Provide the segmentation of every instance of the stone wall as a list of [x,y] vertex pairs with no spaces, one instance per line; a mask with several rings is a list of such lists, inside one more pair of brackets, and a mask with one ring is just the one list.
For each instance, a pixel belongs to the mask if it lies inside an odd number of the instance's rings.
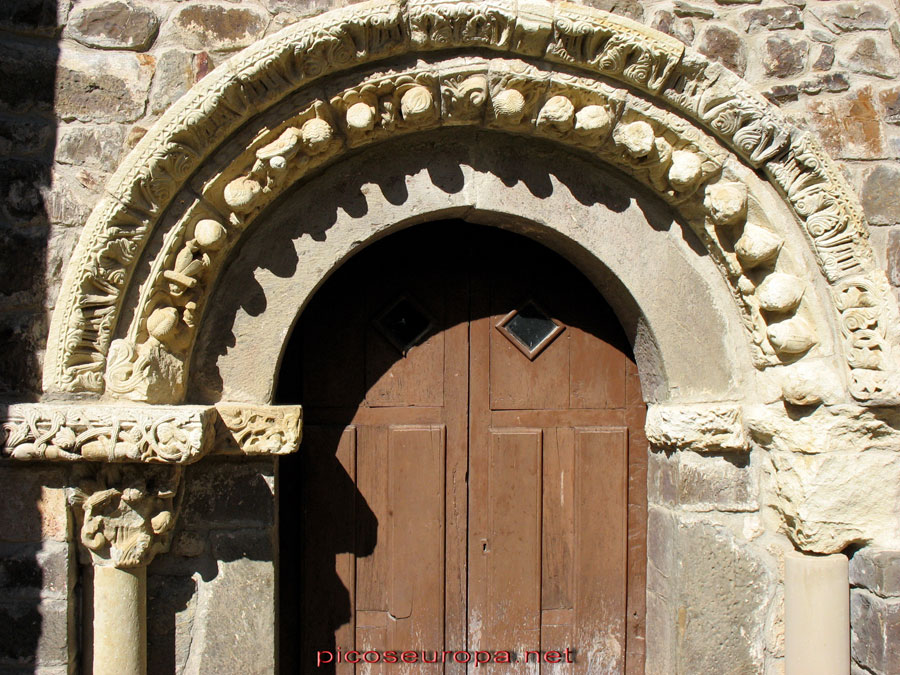
[[[0,282],[0,397],[22,400],[39,398],[41,356],[48,324],[66,262],[90,210],[119,162],[170,104],[233,53],[299,19],[347,2],[340,0],[83,0],[5,0],[0,8]],[[817,132],[862,197],[874,247],[893,285],[900,289],[900,190],[900,9],[890,0],[847,2],[833,0],[586,0],[586,4],[628,16],[672,35],[739,73],[802,126]],[[781,567],[785,540],[769,533],[772,516],[758,500],[767,469],[765,451],[703,455],[657,449],[651,457],[648,598],[653,615],[667,620],[647,627],[650,641],[671,630],[673,650],[647,666],[656,672],[725,672],[739,663],[741,672],[778,673],[783,660]],[[211,669],[245,645],[221,641],[224,635],[270,633],[275,609],[258,589],[273,584],[272,519],[271,466],[220,462],[193,466],[185,480],[188,491],[172,554],[161,556],[150,569],[150,670],[162,673]],[[74,618],[78,609],[71,533],[62,487],[68,482],[66,469],[0,466],[0,625],[16,627],[0,637],[0,670],[7,672],[71,673],[77,662]],[[861,673],[886,673],[899,671],[889,639],[900,640],[896,560],[887,552],[861,550],[852,560],[853,657]],[[740,580],[743,605],[709,608]],[[237,614],[226,592],[261,603]],[[715,626],[691,611],[698,606],[722,618]]]

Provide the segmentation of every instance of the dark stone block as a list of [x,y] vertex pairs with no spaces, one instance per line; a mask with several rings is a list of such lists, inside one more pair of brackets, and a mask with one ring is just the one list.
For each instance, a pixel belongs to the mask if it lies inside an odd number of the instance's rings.
[[746,49],[742,39],[737,33],[727,28],[719,26],[710,26],[704,32],[701,37],[698,51],[712,59],[719,62],[737,74],[743,76],[746,70],[747,64]]
[[42,618],[37,603],[25,601],[0,604],[0,624],[3,628],[0,632],[0,663],[11,662],[15,664],[24,665],[35,663],[37,645],[42,633]]
[[56,78],[56,61],[58,49],[55,43],[48,41],[46,45],[21,42],[4,37],[0,42],[0,110],[9,112],[26,113],[36,112],[48,116],[52,115],[54,100],[54,89]]
[[850,583],[855,586],[863,587],[882,597],[900,597],[900,551],[894,551],[863,548],[851,558],[849,569]]
[[801,12],[796,7],[786,6],[749,10],[743,14],[746,32],[753,32],[764,29],[773,30],[800,28],[804,26]]
[[184,529],[257,527],[274,524],[274,496],[270,486],[273,474],[273,462],[248,462],[207,461],[190,466],[185,477],[185,498],[181,517]]
[[259,561],[274,561],[274,530],[265,530],[241,530],[233,532],[219,532],[211,535],[211,546],[214,557],[218,560],[229,562],[240,559],[247,559]]
[[851,620],[851,653],[853,660],[871,672],[884,675],[900,672],[900,651],[896,648],[900,643],[900,599],[883,599],[865,590],[856,589],[851,592],[850,608]]
[[779,37],[771,37],[766,40],[763,56],[763,65],[767,75],[778,78],[787,78],[801,73],[806,65],[809,46],[806,41]]
[[[900,220],[900,192],[896,189],[900,181],[900,170],[891,164],[882,164],[875,167],[865,176],[861,192],[861,202],[867,218],[870,223],[879,225],[894,224]],[[900,233],[892,231],[888,243],[888,274],[892,281],[896,285],[900,284]]]
[[59,34],[61,27],[58,17],[57,7],[60,3],[56,0],[4,0],[0,5],[0,26],[12,31],[45,36],[55,36]]

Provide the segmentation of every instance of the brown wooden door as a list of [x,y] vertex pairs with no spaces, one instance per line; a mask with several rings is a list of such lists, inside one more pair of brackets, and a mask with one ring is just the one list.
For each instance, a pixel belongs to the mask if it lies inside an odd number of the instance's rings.
[[[377,243],[341,268],[320,290],[302,316],[286,351],[278,399],[305,405],[305,436],[299,455],[281,462],[281,672],[392,673],[462,672],[596,673],[642,672],[645,521],[643,412],[636,372],[618,324],[595,289],[564,260],[528,239],[500,231],[454,222],[422,226]],[[519,660],[513,665],[464,665],[441,651],[512,651]],[[418,663],[353,665],[337,655],[395,651],[418,652]],[[526,652],[560,651],[562,664],[544,663],[525,662]],[[318,652],[331,652],[335,662],[317,668]],[[422,657],[445,663],[422,664]]]

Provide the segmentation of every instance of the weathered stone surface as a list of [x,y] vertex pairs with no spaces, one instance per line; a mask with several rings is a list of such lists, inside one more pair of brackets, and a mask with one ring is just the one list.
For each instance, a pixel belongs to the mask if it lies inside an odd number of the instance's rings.
[[22,155],[41,155],[51,148],[55,128],[49,120],[16,117],[0,119],[0,156]]
[[75,563],[72,559],[70,544],[49,540],[41,543],[0,543],[0,592],[5,599],[37,599],[42,596],[65,599],[70,591],[70,566]]
[[152,44],[159,27],[159,19],[151,8],[134,4],[131,0],[96,0],[91,2],[77,4],[69,18],[66,35],[87,46],[107,49],[146,50]]
[[[66,471],[60,468],[49,468],[23,467],[4,465],[0,471],[0,493],[5,497],[0,502],[0,542],[39,542],[43,540],[62,542],[67,540],[69,532],[69,514],[65,499]],[[4,417],[5,409],[0,405],[0,418]]]
[[20,225],[39,225],[46,222],[42,192],[50,183],[49,171],[46,163],[33,159],[24,159],[11,158],[0,161],[0,215],[5,222]]
[[257,527],[274,523],[274,497],[272,489],[272,462],[235,462],[208,460],[189,467],[185,477],[185,494],[182,518],[184,529],[205,529],[211,527]]
[[[744,415],[752,440],[767,450],[774,471],[771,476],[773,493],[768,498],[776,510],[783,514],[787,532],[796,545],[806,551],[820,553],[837,553],[852,543],[876,541],[884,548],[900,547],[900,514],[894,506],[900,499],[900,455],[895,451],[900,437],[900,425],[894,413],[875,415],[853,405],[822,406],[801,417],[791,418],[782,406],[744,407]],[[880,489],[872,490],[867,477],[879,475]]]
[[108,176],[93,169],[77,168],[60,164],[54,167],[52,184],[55,188],[47,193],[45,205],[48,220],[51,224],[82,227],[102,194],[102,187]]
[[818,54],[812,66],[814,70],[821,71],[826,71],[831,68],[834,62],[835,54],[833,46],[825,44],[820,46]]
[[[867,219],[871,224],[880,225],[897,224],[900,220],[900,169],[893,164],[886,163],[877,165],[865,174],[860,196]],[[893,273],[891,269],[891,256],[900,256],[900,239],[892,232],[888,250],[889,274]],[[900,284],[900,277],[891,277],[899,279],[895,283]]]
[[765,42],[762,62],[766,75],[778,78],[787,78],[798,74],[805,70],[809,47],[805,40],[779,37],[769,37]]
[[[0,625],[4,625],[4,630],[0,632],[0,667],[7,665],[55,666],[67,664],[69,660],[69,633],[68,628],[69,614],[66,602],[61,600],[44,600],[38,603],[33,601],[0,602]],[[39,669],[30,672],[41,672]]]
[[60,56],[56,89],[56,115],[64,121],[78,120],[84,122],[132,122],[144,113],[147,95],[153,71],[152,61],[141,55],[65,51]]
[[271,14],[287,14],[292,19],[315,15],[319,14],[333,8],[334,4],[332,0],[263,0],[263,5]]
[[36,42],[27,42],[4,38],[0,43],[0,112],[35,113],[44,116],[52,116],[54,102],[54,84],[56,77],[56,61],[58,54],[58,46],[50,41]]
[[717,3],[721,5],[729,5],[752,4],[759,4],[762,0],[716,0]]
[[648,466],[648,498],[650,503],[671,506],[678,506],[690,511],[748,512],[758,510],[757,490],[755,476],[757,469],[752,467],[746,457],[736,456],[704,456],[687,450],[669,453],[651,452]]
[[814,14],[827,26],[835,31],[878,30],[887,28],[892,17],[880,3],[872,2],[840,2],[825,4],[814,10]]
[[0,5],[0,27],[16,32],[45,36],[57,36],[64,22],[68,3],[60,3],[56,0],[5,0]]
[[275,604],[274,563],[243,559],[238,559],[231,562],[220,562],[215,578],[200,584],[189,655],[185,664],[184,673],[234,672],[253,673],[274,672],[275,638]]
[[692,21],[678,18],[670,12],[664,10],[657,13],[652,24],[653,28],[674,37],[678,39],[687,45],[691,45],[695,35],[694,27]]
[[150,90],[149,101],[149,112],[154,115],[163,113],[194,84],[195,80],[193,57],[190,53],[180,49],[170,49],[161,53],[158,57],[153,83]]
[[650,443],[657,447],[664,448],[690,449],[696,452],[735,452],[745,450],[747,446],[747,441],[743,426],[740,407],[721,404],[677,405],[676,406],[654,405],[650,406],[647,417],[646,428],[647,437]]
[[744,13],[742,17],[746,32],[750,33],[765,29],[772,30],[803,28],[803,21],[801,12],[796,7],[784,6],[750,10]]
[[679,17],[694,17],[702,19],[709,19],[715,17],[715,12],[711,9],[695,5],[688,3],[683,0],[675,0],[674,7],[674,14]]
[[77,124],[62,125],[59,129],[55,157],[57,162],[95,169],[110,173],[114,171],[123,153],[123,146],[127,130],[127,126],[110,124],[102,125],[83,125]]
[[866,35],[861,37],[855,38],[851,42],[838,46],[838,54],[837,61],[839,66],[852,72],[886,78],[896,77],[900,70],[900,60],[897,56],[897,50],[887,36],[878,36],[874,37]]
[[17,260],[17,264],[9,267],[5,274],[0,275],[0,308],[17,309],[21,307],[40,307],[44,296],[44,269],[45,257],[42,252],[47,234],[46,228],[0,228],[0,249],[13,260]]
[[746,49],[743,42],[737,33],[725,27],[712,25],[706,28],[702,34],[697,48],[699,52],[720,63],[739,75],[745,74],[747,64]]
[[850,560],[849,575],[851,585],[864,588],[881,597],[900,597],[900,551],[866,547],[856,552]]
[[640,0],[584,0],[583,4],[608,12],[633,19],[637,21],[642,21],[644,17],[643,4]]
[[895,649],[900,642],[900,599],[883,599],[865,590],[855,589],[851,593],[850,603],[851,623],[851,654],[854,660],[871,672],[880,674],[896,673],[900,667],[900,650]]
[[681,520],[677,522],[677,578],[673,581],[679,590],[677,606],[678,662],[684,665],[686,672],[705,673],[762,673],[762,651],[759,646],[763,639],[766,612],[771,601],[773,574],[766,562],[751,546],[741,541],[725,528],[716,524]]
[[29,309],[0,315],[0,344],[4,344],[4,349],[0,350],[0,394],[12,398],[33,398],[40,390],[40,361],[38,357],[45,343],[46,337],[47,318],[43,311]]
[[859,159],[879,159],[885,156],[885,142],[881,117],[875,106],[871,87],[863,87],[846,98],[833,98],[826,100],[811,99],[809,106],[812,126],[819,134],[827,151],[836,157]]
[[762,93],[766,98],[774,103],[779,104],[790,101],[794,101],[798,99],[800,90],[798,86],[793,84],[776,85]]
[[148,655],[148,675],[170,675],[174,673],[183,673],[190,651],[197,600],[196,595],[197,583],[191,576],[176,576],[156,574],[148,574],[148,612],[147,621]]
[[210,4],[189,4],[180,8],[171,20],[178,31],[183,45],[190,49],[233,50],[247,46],[263,35],[269,21],[268,17],[258,10],[246,7]]
[[890,124],[896,125],[900,125],[900,87],[892,87],[879,92],[878,99],[884,111],[884,121]]

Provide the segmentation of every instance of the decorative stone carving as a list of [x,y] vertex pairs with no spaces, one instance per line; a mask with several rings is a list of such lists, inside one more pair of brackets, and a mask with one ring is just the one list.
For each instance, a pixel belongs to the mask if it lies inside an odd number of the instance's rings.
[[188,464],[212,453],[255,455],[268,454],[284,455],[297,450],[301,438],[302,412],[300,406],[268,406],[231,403],[215,406],[134,406],[91,404],[38,404],[10,404],[0,427],[0,457],[16,460],[84,461],[114,463]]
[[94,565],[132,568],[149,564],[157,553],[168,550],[171,533],[180,504],[181,490],[181,467],[140,467],[125,465],[105,465],[84,470],[76,479],[77,486],[67,490],[68,502],[74,509],[80,542],[88,552]]
[[645,428],[648,440],[653,445],[659,448],[680,449],[688,448],[696,452],[743,452],[749,449],[740,405],[710,404],[676,405],[649,405]]
[[804,319],[797,317],[792,317],[769,325],[767,332],[768,338],[770,342],[779,354],[790,356],[800,355],[808,351],[816,341],[812,328]]
[[220,403],[215,407],[219,414],[219,424],[217,424],[217,452],[228,454],[259,455],[261,454],[278,455],[290,454],[296,451],[301,441],[302,413],[300,406],[284,406],[278,407]]
[[183,463],[197,460],[212,448],[211,432],[214,414],[210,409],[197,406],[132,407],[92,405],[86,406],[35,404],[13,404],[8,407],[2,429],[1,456],[24,460],[52,460],[118,462]]
[[799,304],[804,292],[804,286],[801,280],[791,275],[776,272],[768,275],[756,289],[756,295],[762,309],[769,312],[784,313],[795,310]]
[[[599,158],[617,165],[690,214],[693,192],[714,181],[728,155],[688,121],[694,120],[778,186],[801,221],[832,294],[841,329],[853,396],[872,405],[898,400],[892,336],[885,329],[898,314],[866,241],[861,210],[845,181],[815,141],[799,131],[730,72],[687,50],[679,41],[610,14],[572,5],[455,2],[383,0],[354,6],[295,24],[235,57],[227,69],[204,80],[166,114],[127,159],[92,214],[70,266],[51,327],[44,377],[47,391],[102,392],[104,370],[109,394],[151,401],[177,401],[183,392],[184,371],[207,289],[228,252],[233,230],[243,228],[284,186],[337,155],[341,148],[447,123],[484,123],[483,109],[495,115],[488,124],[513,133],[539,133],[580,148],[596,148]],[[315,80],[330,86],[327,76],[402,53],[475,46],[540,59],[546,68],[503,65],[460,74],[414,69],[405,75],[386,74],[335,95],[296,115],[248,148],[253,160],[225,170],[203,196],[230,213],[224,235],[197,236],[196,222],[216,217],[191,205],[153,264],[153,278],[134,313],[137,322],[124,333],[117,324],[138,258],[186,181],[234,131]],[[767,332],[749,285],[741,277],[752,256],[739,261],[713,228],[691,222],[707,245],[722,250],[713,254],[733,292],[763,366],[772,362],[767,353],[797,349],[802,341],[797,322]],[[596,73],[661,98],[685,117],[661,110],[631,90],[612,100]],[[740,208],[713,206],[708,206],[711,225],[744,224]],[[565,62],[571,72],[549,73],[546,63]],[[610,132],[625,154],[604,147]],[[653,131],[652,147],[644,154],[649,136],[645,124]],[[765,343],[772,335],[781,348]]]
[[735,244],[734,250],[742,266],[746,269],[751,269],[774,260],[785,241],[767,229],[752,223],[747,223],[744,227],[742,235]]

